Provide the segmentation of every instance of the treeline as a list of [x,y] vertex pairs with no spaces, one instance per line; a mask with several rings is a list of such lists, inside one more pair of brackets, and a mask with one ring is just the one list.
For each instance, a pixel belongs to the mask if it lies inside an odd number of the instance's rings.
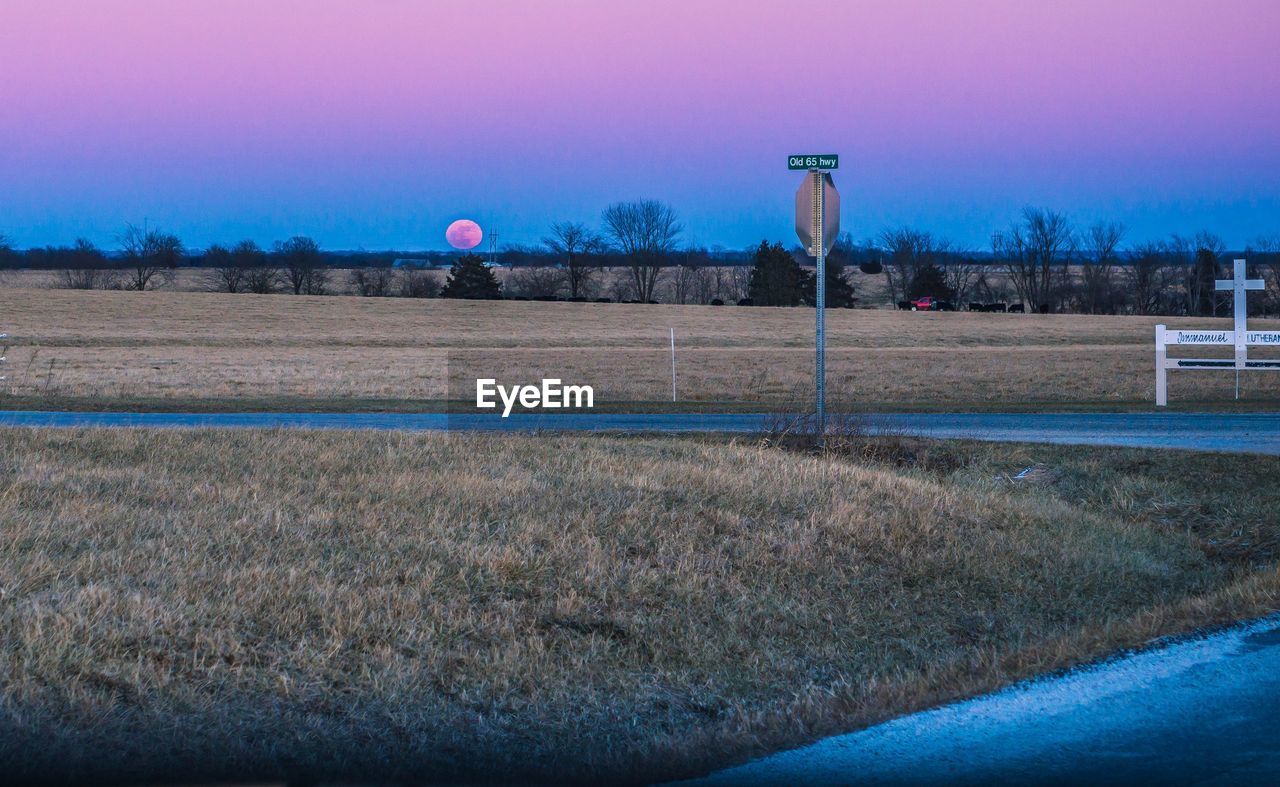
[[[303,235],[264,248],[249,240],[190,253],[179,238],[160,229],[127,226],[111,255],[82,239],[68,246],[16,251],[0,235],[0,267],[52,270],[59,287],[145,290],[168,286],[180,268],[194,268],[206,288],[223,292],[317,294],[348,292],[369,296],[496,298],[794,306],[814,303],[813,261],[798,247],[765,242],[743,252],[681,244],[684,228],[672,207],[652,199],[611,204],[600,216],[599,228],[569,221],[553,224],[539,245],[504,249],[496,261],[509,268],[501,278],[476,254],[330,252]],[[1029,208],[1008,227],[993,234],[989,249],[964,249],[930,232],[910,227],[889,228],[860,243],[843,233],[827,258],[828,304],[834,307],[874,304],[858,298],[864,282],[881,275],[888,302],[900,303],[928,296],[963,307],[1005,302],[1026,311],[1101,314],[1213,315],[1229,313],[1229,295],[1215,291],[1214,280],[1229,277],[1230,256],[1220,238],[1208,232],[1128,245],[1125,226],[1104,221],[1080,228],[1055,211]],[[1280,314],[1280,236],[1260,237],[1244,251],[1250,276],[1268,280],[1267,293],[1249,303],[1254,312]],[[444,280],[432,271],[443,264],[453,264]]]
[[[1215,280],[1231,277],[1231,259],[1221,238],[1206,231],[1125,246],[1126,232],[1124,225],[1108,221],[1077,228],[1062,213],[1027,207],[1018,221],[992,235],[990,257],[982,260],[955,248],[946,240],[912,228],[896,228],[882,232],[872,247],[879,249],[890,292],[896,300],[908,300],[928,295],[962,304],[1017,301],[1028,311],[1098,314],[1185,315],[1211,316],[1230,313],[1230,294],[1215,291]],[[1268,280],[1266,296],[1249,304],[1256,313],[1280,313],[1280,236],[1262,236],[1239,254],[1247,260],[1249,276]]]

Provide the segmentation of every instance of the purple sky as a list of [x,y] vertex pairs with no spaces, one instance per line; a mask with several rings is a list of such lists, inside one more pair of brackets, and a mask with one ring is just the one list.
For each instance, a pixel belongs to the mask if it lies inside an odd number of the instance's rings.
[[21,246],[68,242],[80,235],[110,247],[126,222],[148,221],[180,234],[192,246],[247,237],[266,243],[295,234],[311,234],[326,248],[445,248],[444,230],[454,218],[473,218],[511,243],[535,243],[555,219],[597,222],[611,200],[650,197],[670,202],[686,220],[688,241],[739,248],[764,237],[792,241],[792,195],[800,176],[785,169],[786,154],[839,152],[843,228],[867,238],[888,225],[915,224],[979,249],[1026,204],[1053,207],[1083,224],[1103,217],[1125,221],[1133,241],[1209,228],[1237,247],[1280,226],[1280,2],[1024,2],[1019,0],[906,2],[499,0],[3,0],[0,4],[0,230]]

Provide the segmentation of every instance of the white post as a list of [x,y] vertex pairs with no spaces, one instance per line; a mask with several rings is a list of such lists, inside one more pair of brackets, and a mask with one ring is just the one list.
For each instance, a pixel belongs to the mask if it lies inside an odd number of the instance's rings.
[[1161,407],[1167,406],[1167,378],[1166,359],[1167,355],[1165,341],[1166,326],[1158,323],[1155,327],[1156,359],[1156,406]]
[[[1233,306],[1234,328],[1234,365],[1237,370],[1246,368],[1247,352],[1247,317],[1246,288],[1248,284],[1246,273],[1245,259],[1235,259],[1233,265]],[[1238,371],[1237,373],[1237,399],[1238,397]]]
[[674,331],[674,327],[670,327],[670,334],[671,361],[672,371],[672,403],[677,402],[677,388],[676,365],[676,353]]

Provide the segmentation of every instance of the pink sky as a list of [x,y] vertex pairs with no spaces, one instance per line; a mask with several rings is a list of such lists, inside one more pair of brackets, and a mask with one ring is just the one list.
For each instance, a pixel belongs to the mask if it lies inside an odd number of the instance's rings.
[[443,228],[463,215],[499,229],[505,242],[534,242],[555,219],[595,221],[608,201],[643,196],[670,201],[685,219],[691,240],[739,247],[762,237],[789,239],[795,174],[784,169],[788,153],[838,152],[845,227],[861,238],[901,222],[936,230],[976,247],[1028,203],[1058,208],[1082,223],[1106,216],[1130,223],[1134,239],[1207,228],[1240,246],[1258,234],[1280,232],[1280,53],[1280,4],[1272,2],[720,2],[301,0],[4,0],[0,7],[0,230],[22,245],[67,242],[83,234],[108,246],[125,222],[148,219],[181,233],[194,245],[249,236],[264,242],[303,232],[329,247],[444,247]]

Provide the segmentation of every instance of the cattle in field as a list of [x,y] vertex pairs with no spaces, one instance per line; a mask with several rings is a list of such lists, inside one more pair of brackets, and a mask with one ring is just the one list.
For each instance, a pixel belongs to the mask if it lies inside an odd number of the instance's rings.
[[1025,313],[1025,309],[1024,304],[1020,303],[1016,303],[1009,306],[1007,311],[1011,313]]

